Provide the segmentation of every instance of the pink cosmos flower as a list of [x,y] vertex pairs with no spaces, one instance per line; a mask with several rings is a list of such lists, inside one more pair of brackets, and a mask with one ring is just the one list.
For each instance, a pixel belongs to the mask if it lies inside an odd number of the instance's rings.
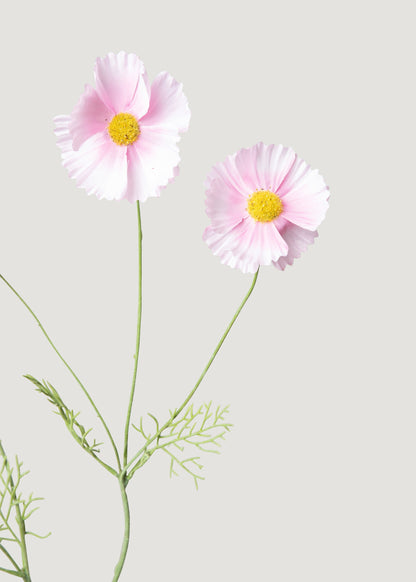
[[221,262],[244,272],[255,273],[260,265],[273,265],[281,270],[298,258],[314,240],[317,235],[316,229],[324,218],[328,205],[329,191],[323,179],[317,170],[313,170],[288,147],[259,143],[249,149],[243,149],[212,168],[206,183],[206,212],[212,223],[205,231],[203,237],[215,255],[220,256]]
[[75,179],[78,186],[101,199],[115,200],[144,201],[149,197],[160,195],[160,189],[164,187],[176,176],[180,159],[178,147],[179,133],[188,130],[190,111],[181,85],[165,72],[159,73],[150,86],[143,64],[136,55],[120,52],[96,59],[95,72],[96,89],[87,85],[71,115],[60,115],[54,119],[58,145],[62,151],[62,159],[70,177]]

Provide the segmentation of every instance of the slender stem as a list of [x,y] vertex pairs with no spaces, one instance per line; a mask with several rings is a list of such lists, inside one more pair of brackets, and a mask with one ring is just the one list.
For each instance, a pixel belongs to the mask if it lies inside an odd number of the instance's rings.
[[112,582],[117,582],[119,578],[124,565],[128,548],[130,535],[130,514],[127,494],[126,491],[126,483],[124,477],[120,474],[119,481],[121,494],[123,507],[125,526],[123,541],[119,560],[115,568],[114,572],[114,576]]
[[132,408],[134,398],[137,376],[139,350],[140,346],[141,327],[142,309],[142,229],[141,225],[140,202],[137,200],[138,237],[138,300],[137,321],[136,342],[136,346],[134,360],[134,366],[133,377],[127,414],[125,428],[124,439],[124,443],[123,466],[126,466],[128,454],[128,444],[130,424]]
[[[195,385],[181,405],[178,409],[176,409],[171,417],[146,443],[134,456],[128,463],[125,468],[124,471],[130,467],[143,452],[155,439],[159,438],[161,434],[173,421],[182,411],[189,402],[195,393],[201,383],[217,354],[236,320],[245,305],[255,286],[258,277],[259,269],[258,269],[254,276],[250,287],[248,291],[234,315],[221,338],[207,364]],[[134,466],[132,470],[128,475],[128,480],[131,478],[135,470]]]
[[237,318],[246,303],[252,292],[256,283],[258,277],[259,269],[258,269],[254,276],[250,288],[226,329],[218,344],[197,382],[194,387],[189,394],[182,404],[174,413],[172,417],[169,422],[175,419],[182,411],[191,399],[202,381],[216,356]]
[[121,470],[121,465],[118,451],[113,438],[109,429],[92,398],[78,377],[57,349],[38,318],[29,306],[9,282],[5,278],[1,273],[0,277],[27,309],[38,324],[41,330],[49,343],[60,359],[72,375],[86,396],[101,422],[108,436],[115,454],[119,470]]

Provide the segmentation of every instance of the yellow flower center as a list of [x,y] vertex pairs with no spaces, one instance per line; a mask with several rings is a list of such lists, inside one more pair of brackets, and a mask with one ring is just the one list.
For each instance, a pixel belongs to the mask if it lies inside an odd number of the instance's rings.
[[248,204],[247,209],[249,213],[256,221],[263,222],[270,222],[283,212],[283,204],[278,195],[268,190],[256,190],[248,199]]
[[132,115],[128,113],[119,113],[114,116],[108,126],[108,132],[112,140],[118,145],[129,145],[135,142],[138,138],[140,134],[140,128],[137,119]]

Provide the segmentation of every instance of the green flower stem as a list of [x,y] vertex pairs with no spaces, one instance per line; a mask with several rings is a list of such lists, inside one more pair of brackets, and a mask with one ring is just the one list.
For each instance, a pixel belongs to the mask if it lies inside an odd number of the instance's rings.
[[[125,467],[127,463],[128,453],[128,443],[131,417],[137,378],[139,350],[140,348],[141,326],[142,312],[142,238],[143,240],[141,221],[140,202],[137,201],[138,239],[138,301],[137,316],[136,345],[134,359],[134,363],[133,376],[129,400],[124,433],[123,466]],[[125,477],[125,473],[120,470],[119,479],[120,490],[122,499],[125,526],[123,541],[119,560],[115,568],[114,573],[113,582],[118,581],[125,562],[126,557],[129,544],[130,532],[130,513],[127,494],[126,491],[127,481]]]
[[[176,409],[170,419],[158,430],[154,436],[150,438],[142,448],[134,456],[125,467],[124,471],[131,467],[134,463],[154,440],[160,437],[163,431],[170,426],[170,425],[186,406],[193,396],[201,383],[217,354],[240,313],[245,305],[255,286],[258,277],[259,269],[258,269],[254,276],[250,287],[248,291],[222,336],[207,364],[197,382],[180,407]],[[127,476],[127,480],[130,480],[135,471],[135,466]]]
[[122,546],[119,560],[115,568],[114,572],[114,576],[112,582],[117,582],[119,578],[124,565],[128,548],[130,535],[130,514],[127,494],[126,491],[126,482],[124,477],[120,474],[119,481],[121,494],[124,514],[125,528]]
[[113,438],[109,429],[92,398],[78,377],[57,349],[38,318],[29,306],[9,282],[5,278],[1,273],[0,277],[4,282],[22,303],[30,313],[37,323],[49,343],[60,359],[72,375],[86,396],[101,422],[108,436],[115,454],[118,467],[121,471],[121,465],[118,451]]
[[125,467],[127,463],[128,453],[128,444],[131,416],[136,384],[141,331],[142,307],[142,240],[143,236],[142,233],[140,207],[140,202],[137,201],[138,236],[138,303],[137,320],[136,343],[136,347],[134,359],[134,366],[133,377],[127,414],[125,428],[124,439],[124,443],[123,466]]

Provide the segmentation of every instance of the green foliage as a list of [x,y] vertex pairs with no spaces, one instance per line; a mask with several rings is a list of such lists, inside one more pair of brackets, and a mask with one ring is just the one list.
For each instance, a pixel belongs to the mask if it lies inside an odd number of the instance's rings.
[[57,391],[49,382],[45,381],[40,382],[31,375],[25,375],[24,377],[34,384],[38,392],[46,396],[51,404],[55,406],[57,410],[53,411],[63,419],[70,433],[80,446],[89,453],[94,456],[101,451],[98,447],[103,443],[99,443],[95,440],[91,443],[86,439],[92,430],[91,428],[87,430],[77,420],[80,413],[75,413],[65,404]]
[[[129,479],[133,476],[134,472],[142,466],[155,451],[161,450],[170,457],[170,476],[178,475],[178,470],[182,470],[193,478],[196,487],[198,490],[198,482],[204,479],[200,473],[203,468],[199,455],[188,455],[189,449],[196,448],[198,452],[212,453],[219,454],[222,440],[233,425],[225,421],[225,416],[229,411],[229,407],[213,407],[211,402],[196,408],[191,404],[182,415],[178,415],[177,411],[170,411],[170,419],[160,430],[158,421],[152,414],[147,415],[155,422],[157,432],[153,436],[145,431],[141,417],[139,426],[134,427],[141,435],[145,439],[146,443],[143,448],[143,454],[129,474]],[[156,443],[150,447],[151,442]]]
[[[28,579],[28,567],[24,566],[27,560],[25,538],[30,535],[40,538],[46,537],[27,530],[26,522],[37,509],[36,503],[43,498],[35,497],[31,494],[25,498],[20,491],[22,480],[29,472],[21,470],[23,465],[16,456],[14,468],[10,464],[0,441],[0,552],[12,565],[13,569],[4,568],[0,566],[0,571],[23,578],[24,580]],[[22,555],[23,565],[19,566],[13,555],[12,545],[19,547]]]

